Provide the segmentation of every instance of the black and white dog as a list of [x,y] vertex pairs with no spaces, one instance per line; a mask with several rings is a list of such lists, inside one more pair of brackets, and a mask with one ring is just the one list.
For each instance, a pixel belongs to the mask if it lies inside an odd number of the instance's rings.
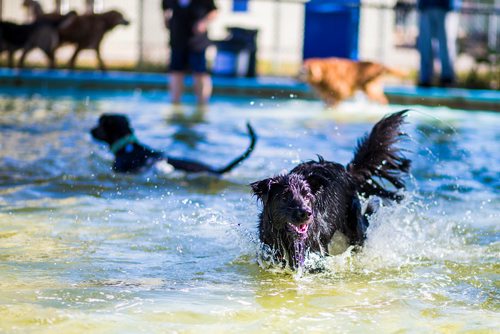
[[[368,208],[363,212],[359,196],[366,198],[373,195],[396,202],[402,198],[396,190],[404,188],[403,176],[409,172],[410,160],[405,159],[395,144],[405,135],[399,131],[407,112],[406,110],[386,116],[374,126],[370,134],[359,140],[353,159],[346,167],[338,163],[326,161],[321,157],[316,161],[303,162],[285,175],[280,175],[252,183],[251,186],[254,194],[263,204],[258,227],[260,241],[273,251],[273,261],[294,269],[304,266],[305,256],[310,252],[326,255],[335,232],[339,231],[345,236],[350,245],[363,245],[368,224],[367,216],[373,213],[373,208]],[[393,185],[396,191],[388,190],[376,180],[386,180]]]
[[133,173],[140,172],[150,167],[155,163],[159,161],[165,161],[175,169],[187,172],[206,172],[214,174],[222,174],[228,172],[237,166],[241,162],[248,158],[254,148],[257,138],[252,127],[247,122],[247,127],[250,140],[250,144],[246,151],[241,155],[222,168],[215,168],[197,161],[171,157],[166,155],[162,152],[151,149],[141,144],[135,136],[131,127],[128,119],[125,115],[117,114],[104,114],[99,118],[99,122],[97,126],[91,130],[92,137],[100,141],[107,143],[115,156],[115,160],[113,164],[113,171],[125,173]]

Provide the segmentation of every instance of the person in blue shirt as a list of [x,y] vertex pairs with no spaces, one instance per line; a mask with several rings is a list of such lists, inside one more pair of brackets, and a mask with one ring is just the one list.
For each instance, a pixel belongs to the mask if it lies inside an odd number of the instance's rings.
[[170,87],[172,99],[172,103],[179,105],[184,87],[184,79],[185,73],[189,71],[193,72],[194,82],[194,91],[199,105],[203,105],[207,103],[212,91],[212,83],[206,67],[205,51],[210,43],[207,32],[207,28],[210,22],[215,18],[217,9],[213,0],[162,0],[162,8],[164,12],[165,23],[170,33],[170,45],[171,51],[169,71],[170,69]]
[[440,86],[450,86],[454,84],[455,78],[454,64],[456,56],[456,37],[458,28],[456,15],[454,15],[453,10],[457,5],[453,0],[418,0],[417,5],[419,12],[419,36],[417,45],[420,55],[420,69],[418,85],[424,87],[428,87],[432,86],[434,71],[434,57],[433,40],[438,44],[438,53],[441,66],[440,81]]

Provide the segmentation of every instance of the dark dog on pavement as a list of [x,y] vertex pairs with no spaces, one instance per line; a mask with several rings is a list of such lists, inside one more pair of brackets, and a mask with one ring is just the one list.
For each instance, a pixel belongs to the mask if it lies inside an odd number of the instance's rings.
[[[290,173],[251,183],[252,191],[263,204],[258,227],[260,241],[273,251],[273,260],[293,269],[303,267],[307,251],[323,255],[328,254],[329,244],[337,230],[344,235],[350,245],[362,245],[368,225],[367,217],[373,212],[373,208],[367,208],[363,213],[359,197],[367,198],[373,195],[392,201],[402,199],[397,190],[404,188],[403,176],[409,172],[410,160],[406,160],[395,145],[403,135],[400,131],[407,110],[390,115],[380,120],[373,128],[370,134],[359,140],[353,159],[346,167],[338,163],[326,161],[321,157],[316,161],[304,162],[295,167]],[[394,186],[395,191],[386,189],[378,180],[390,182]]]
[[[69,68],[74,69],[79,52],[86,49],[94,50],[101,70],[105,71],[106,67],[102,59],[100,49],[102,40],[105,34],[114,28],[119,25],[128,25],[129,21],[124,18],[123,14],[115,10],[104,12],[105,13],[77,15],[75,19],[71,22],[58,28],[58,47],[67,44],[71,44],[75,45],[75,50],[68,64]],[[44,12],[38,1],[26,0],[22,4],[31,11],[36,21],[50,21],[59,20],[62,15],[58,13],[44,13]]]
[[59,29],[59,35],[61,40],[61,44],[67,43],[77,45],[68,65],[70,69],[74,69],[77,57],[80,52],[85,49],[89,49],[94,50],[101,70],[105,71],[106,69],[104,62],[102,59],[100,49],[102,40],[105,34],[119,25],[129,25],[129,21],[127,21],[121,13],[115,10],[111,10],[103,13],[78,15],[72,22],[61,29]]
[[20,68],[24,67],[24,63],[27,55],[32,49],[39,48],[44,52],[48,59],[50,68],[55,68],[55,51],[59,44],[59,38],[58,29],[70,23],[76,16],[75,12],[50,18],[43,18],[29,24],[18,24],[6,21],[0,22],[0,51],[8,51],[8,67],[14,67],[14,58],[15,52],[22,49],[23,51],[18,64]]
[[153,150],[139,143],[134,135],[126,116],[119,114],[104,114],[99,118],[99,122],[97,126],[90,131],[93,138],[107,143],[115,156],[115,160],[113,166],[114,171],[128,173],[140,172],[150,167],[155,163],[161,161],[165,161],[175,169],[187,172],[206,172],[214,174],[222,174],[228,172],[236,167],[241,162],[248,158],[254,148],[257,139],[254,131],[250,124],[246,124],[251,142],[249,146],[244,153],[222,168],[214,168],[203,163],[191,160],[170,157],[159,151]]

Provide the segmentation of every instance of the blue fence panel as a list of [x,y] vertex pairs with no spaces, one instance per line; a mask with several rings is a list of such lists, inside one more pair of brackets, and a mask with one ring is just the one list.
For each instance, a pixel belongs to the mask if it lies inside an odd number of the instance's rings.
[[340,57],[354,59],[358,59],[358,34],[359,32],[360,0],[312,0],[305,5],[305,18],[303,56],[304,59],[316,57]]

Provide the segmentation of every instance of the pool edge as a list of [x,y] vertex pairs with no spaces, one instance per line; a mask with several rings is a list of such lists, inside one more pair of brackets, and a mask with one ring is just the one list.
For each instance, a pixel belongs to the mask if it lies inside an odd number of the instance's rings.
[[[162,73],[126,72],[113,71],[107,72],[33,69],[27,70],[0,68],[0,87],[8,87],[31,88],[36,90],[70,88],[86,90],[110,90],[123,89],[162,90],[166,89],[168,82],[168,76]],[[394,104],[411,105],[442,106],[467,110],[500,111],[500,92],[491,90],[479,90],[436,88],[422,88],[411,86],[394,86],[386,85],[384,90],[390,102]],[[214,94],[245,97],[276,98],[285,98],[317,99],[313,91],[305,84],[286,77],[229,78],[224,77],[213,77]],[[186,81],[186,87],[187,91],[192,91],[192,81],[189,77]]]

